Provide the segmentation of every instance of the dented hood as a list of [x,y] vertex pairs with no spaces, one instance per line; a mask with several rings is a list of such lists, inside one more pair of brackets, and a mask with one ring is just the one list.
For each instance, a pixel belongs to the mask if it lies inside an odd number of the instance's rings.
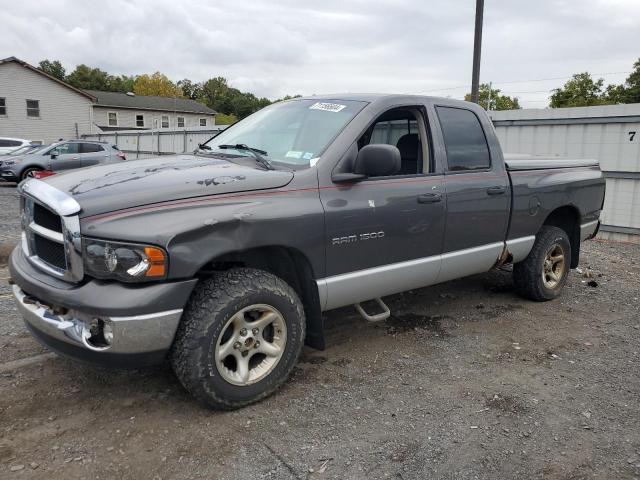
[[81,169],[65,174],[48,177],[45,181],[56,188],[69,194],[80,204],[82,217],[110,212],[132,207],[162,202],[210,195],[278,188],[286,185],[293,179],[293,172],[278,170],[264,170],[258,167],[241,165],[222,159],[189,155],[177,155],[122,162]]

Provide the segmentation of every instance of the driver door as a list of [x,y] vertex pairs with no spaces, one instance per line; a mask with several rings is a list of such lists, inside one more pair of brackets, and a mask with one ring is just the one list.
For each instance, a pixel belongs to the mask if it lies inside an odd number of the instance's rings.
[[73,142],[68,142],[57,146],[48,153],[57,153],[57,156],[52,154],[50,163],[51,167],[51,170],[57,172],[78,168],[82,167],[82,161],[79,149],[79,143]]
[[401,168],[393,175],[369,178],[353,184],[338,184],[331,188],[320,188],[320,196],[325,211],[326,233],[327,308],[344,305],[348,298],[370,299],[434,283],[439,273],[444,227],[446,197],[443,186],[443,175],[435,171],[429,135],[423,108],[416,106],[392,109],[379,116],[353,148],[361,148],[368,144],[389,144],[399,148],[401,156]]

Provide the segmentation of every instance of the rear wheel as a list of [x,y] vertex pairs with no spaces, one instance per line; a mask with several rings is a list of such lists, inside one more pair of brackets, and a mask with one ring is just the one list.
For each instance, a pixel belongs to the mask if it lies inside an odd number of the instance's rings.
[[20,180],[24,180],[30,178],[32,178],[35,172],[41,171],[41,169],[36,167],[29,167],[22,172]]
[[560,295],[562,289],[566,282],[570,268],[571,260],[571,246],[567,233],[558,227],[543,226],[537,235],[533,248],[525,260],[514,265],[513,273],[514,283],[517,292],[524,297],[537,301],[545,301],[553,299]]
[[254,269],[240,268],[217,273],[213,278],[202,281],[196,288],[186,308],[172,349],[171,360],[175,373],[185,388],[197,398],[211,407],[219,409],[232,409],[239,408],[259,400],[271,394],[286,380],[297,360],[304,342],[305,318],[303,307],[295,291],[281,279],[267,272]]

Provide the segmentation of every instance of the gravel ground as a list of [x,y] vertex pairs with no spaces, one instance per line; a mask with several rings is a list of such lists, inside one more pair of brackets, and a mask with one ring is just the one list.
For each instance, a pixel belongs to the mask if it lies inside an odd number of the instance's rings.
[[[0,478],[239,479],[449,478],[472,479],[521,478],[568,479],[640,479],[640,246],[596,241],[585,243],[580,271],[573,271],[562,297],[550,303],[531,303],[513,294],[510,272],[498,271],[387,298],[393,317],[381,324],[366,324],[349,307],[327,314],[327,349],[322,352],[306,349],[292,377],[276,395],[241,411],[219,413],[204,409],[187,395],[167,367],[127,372],[98,370],[55,357],[18,368],[7,368],[8,362],[44,353],[27,333],[13,305],[5,282],[0,293]],[[3,239],[17,238],[15,194],[0,188]]]

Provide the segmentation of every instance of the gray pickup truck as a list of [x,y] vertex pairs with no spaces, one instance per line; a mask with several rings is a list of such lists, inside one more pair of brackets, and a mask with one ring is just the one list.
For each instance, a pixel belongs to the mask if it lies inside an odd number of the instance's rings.
[[56,352],[96,364],[128,367],[170,361],[181,383],[197,398],[214,408],[238,408],[270,395],[289,375],[304,344],[324,349],[322,312],[353,304],[367,321],[380,321],[391,314],[381,297],[483,272],[512,262],[515,290],[536,302],[558,297],[571,269],[578,265],[581,242],[597,234],[606,182],[595,160],[504,158],[489,118],[478,105],[448,99],[395,95],[338,95],[295,99],[266,107],[212,138],[192,154],[102,165],[42,180],[30,179],[20,184],[23,242],[11,253],[10,270],[16,302],[33,336]]

